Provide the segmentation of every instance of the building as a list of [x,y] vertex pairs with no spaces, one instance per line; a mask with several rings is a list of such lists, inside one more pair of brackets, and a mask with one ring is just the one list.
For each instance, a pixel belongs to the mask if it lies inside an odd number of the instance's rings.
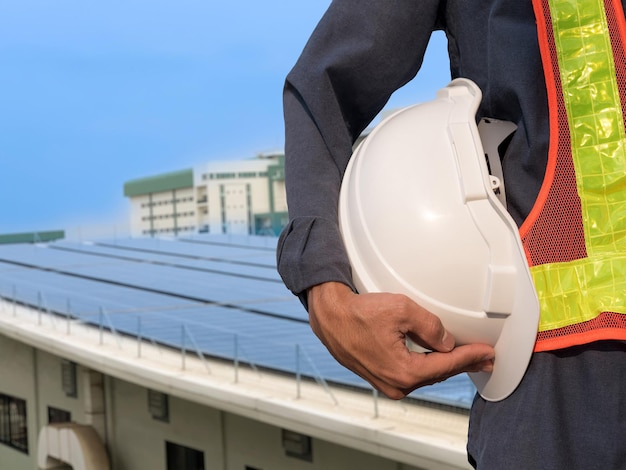
[[64,468],[103,470],[294,470],[305,469],[448,470],[469,468],[464,454],[469,408],[474,391],[465,375],[421,390],[400,403],[379,397],[365,382],[336,363],[312,333],[300,303],[283,286],[275,270],[276,238],[212,234],[78,242],[61,240],[48,243],[0,245],[0,470],[22,470]]
[[193,173],[193,169],[187,169],[130,181],[124,184],[124,195],[130,199],[131,209],[131,235],[136,236],[154,236],[160,234],[176,235],[180,233],[191,232],[196,232],[199,224]]
[[177,235],[182,233],[245,234],[276,236],[287,222],[287,210],[284,181],[284,155],[279,153],[261,154],[253,159],[221,162],[211,162],[195,169],[188,169],[129,181],[124,186],[124,195],[130,199],[131,209],[131,232],[133,236]]

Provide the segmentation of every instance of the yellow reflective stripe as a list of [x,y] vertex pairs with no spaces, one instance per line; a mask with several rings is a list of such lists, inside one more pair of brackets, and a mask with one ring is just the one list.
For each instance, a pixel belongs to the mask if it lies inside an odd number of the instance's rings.
[[587,258],[566,263],[556,263],[534,266],[531,270],[541,305],[541,318],[539,331],[554,329],[593,319],[602,312],[626,313],[626,156],[626,141],[621,105],[607,20],[603,0],[549,0],[564,101],[570,128],[573,161],[576,173],[577,188],[581,201]]
[[609,254],[606,258],[596,255],[592,257],[565,263],[552,263],[531,268],[541,307],[541,317],[539,331],[544,331],[559,328],[595,318],[598,314],[605,312],[626,313],[626,257]]

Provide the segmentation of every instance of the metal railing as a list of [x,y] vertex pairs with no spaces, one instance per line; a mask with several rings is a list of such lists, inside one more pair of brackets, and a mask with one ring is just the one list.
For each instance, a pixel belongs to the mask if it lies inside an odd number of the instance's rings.
[[[81,334],[76,328],[81,326],[97,333],[97,344],[103,346],[105,333],[112,336],[118,348],[122,348],[124,343],[135,342],[136,358],[144,358],[144,348],[148,345],[162,354],[166,351],[179,353],[180,367],[184,372],[188,368],[187,359],[190,354],[196,356],[208,374],[212,374],[209,358],[217,358],[232,365],[235,383],[239,383],[241,367],[247,367],[260,376],[262,368],[292,375],[295,382],[295,399],[302,398],[303,384],[313,381],[319,385],[335,406],[339,401],[307,350],[300,344],[272,342],[258,337],[251,337],[213,326],[175,319],[175,313],[182,309],[189,309],[189,305],[149,307],[112,311],[91,301],[80,300],[80,295],[72,299],[60,294],[45,294],[41,291],[20,285],[13,284],[9,286],[0,285],[0,313],[17,316],[20,305],[27,307],[36,315],[36,323],[41,326],[47,321],[54,330],[68,335]],[[476,390],[468,380],[453,384],[440,384],[436,393],[429,394],[424,388],[417,399],[468,409]],[[360,388],[371,393],[374,418],[379,416],[379,397],[376,390],[360,386]],[[247,342],[257,348],[254,362],[246,350]],[[293,359],[292,367],[285,366],[290,355]],[[210,309],[205,304],[198,304],[197,309]],[[445,396],[446,385],[450,389],[449,398]]]
[[[47,323],[53,330],[67,335],[82,334],[76,330],[77,325],[97,331],[97,345],[102,346],[105,342],[105,333],[113,337],[118,348],[123,348],[123,342],[136,341],[136,358],[141,359],[143,355],[143,347],[148,343],[158,351],[179,351],[181,371],[187,370],[187,356],[191,353],[198,358],[208,374],[212,373],[209,361],[215,351],[211,351],[201,337],[203,333],[207,336],[219,337],[221,343],[231,342],[228,354],[224,346],[219,353],[219,359],[231,362],[234,373],[234,382],[238,383],[240,379],[240,370],[242,366],[250,367],[257,375],[261,374],[258,364],[251,360],[244,347],[246,336],[217,328],[181,321],[174,327],[179,329],[179,339],[174,341],[172,328],[173,317],[159,314],[157,307],[152,314],[142,309],[138,311],[125,310],[118,313],[109,311],[102,306],[81,311],[74,307],[71,298],[50,300],[44,293],[13,284],[9,289],[0,289],[0,313],[9,314],[17,318],[20,305],[28,308],[39,327]],[[296,398],[302,398],[302,384],[307,377],[312,379],[321,386],[334,404],[338,402],[327,382],[320,374],[306,351],[300,344],[296,344],[293,350],[295,367],[294,377]],[[286,354],[294,345],[267,342],[267,350],[283,349]],[[131,322],[119,320],[130,315],[137,317],[133,328],[129,328]],[[164,324],[167,317],[167,335],[159,334],[159,324]],[[255,338],[256,343],[263,342],[260,338]],[[272,370],[272,363],[264,366]]]

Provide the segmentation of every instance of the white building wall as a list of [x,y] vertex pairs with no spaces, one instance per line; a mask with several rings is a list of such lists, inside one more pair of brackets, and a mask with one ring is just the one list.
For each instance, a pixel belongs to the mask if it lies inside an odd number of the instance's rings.
[[224,469],[223,448],[221,429],[221,414],[216,410],[169,396],[169,423],[153,419],[149,413],[147,401],[148,389],[120,380],[112,380],[111,388],[112,418],[111,434],[115,441],[115,451],[112,457],[112,464],[116,470],[134,470],[139,469],[166,470],[166,440],[204,452],[205,469]]
[[207,183],[206,189],[208,200],[207,202],[208,214],[207,218],[208,232],[215,234],[224,232],[222,225],[222,198],[221,194],[223,183],[218,184],[212,183]]
[[172,207],[172,213],[174,213],[176,217],[176,229],[178,233],[193,232],[197,231],[197,207],[194,196],[194,188],[187,188],[176,190],[174,199],[175,203],[175,209]]
[[[276,164],[276,159],[270,158],[260,158],[248,160],[219,162],[212,162],[201,169],[202,194],[206,194],[207,204],[206,224],[209,233],[230,233],[235,234],[254,233],[254,215],[269,212],[271,203],[267,170],[270,165]],[[274,209],[286,211],[286,197],[284,193],[284,183],[282,187],[278,186],[274,194],[283,209]]]
[[173,191],[167,191],[132,197],[130,198],[131,210],[131,235],[136,236],[149,236],[153,231],[155,235],[172,235],[176,233],[196,232],[198,228],[198,209],[195,199],[195,188],[184,188]]
[[40,427],[48,423],[48,406],[70,412],[73,421],[83,423],[85,422],[84,405],[85,391],[81,385],[84,381],[84,376],[85,370],[77,364],[76,369],[77,394],[75,397],[67,396],[63,390],[62,381],[62,359],[39,350],[35,350],[37,359],[37,376],[38,390],[37,395],[46,399],[39,400],[38,407],[38,413],[41,418],[40,423]]
[[[204,452],[205,470],[241,470],[247,467],[262,470],[342,470],[355,468],[361,470],[419,470],[418,468],[318,439],[312,439],[312,460],[308,461],[286,455],[282,440],[282,428],[175,397],[169,396],[169,420],[165,422],[151,417],[148,406],[148,389],[139,385],[104,375],[103,386],[106,417],[105,435],[104,439],[113,470],[135,470],[139,469],[166,470],[166,441]],[[63,358],[27,346],[0,334],[0,393],[27,400],[29,453],[25,454],[0,443],[0,470],[32,470],[37,468],[37,440],[39,431],[47,422],[47,411],[50,406],[71,412],[72,421],[87,425],[89,420],[85,410],[88,399],[79,385],[77,397],[69,397],[63,392],[61,374]],[[77,383],[84,383],[89,371],[78,364],[77,369]]]
[[259,177],[247,180],[249,185],[250,183],[252,198],[252,209],[253,213],[264,213],[270,211],[270,204],[269,183],[267,177]]
[[225,440],[228,465],[225,470],[240,470],[249,467],[261,469],[308,470],[347,470],[351,469],[368,470],[420,470],[415,467],[403,465],[386,459],[336,445],[327,441],[312,439],[312,460],[308,461],[286,455],[282,445],[282,429],[232,414],[227,414],[225,422]]
[[137,196],[129,198],[130,208],[130,230],[131,236],[136,237],[141,236],[148,227],[149,229],[149,222],[146,218],[150,215],[146,205],[148,204],[149,198],[148,196]]
[[274,198],[274,210],[277,212],[288,212],[287,203],[285,183],[284,180],[273,181],[274,186],[273,190]]
[[[193,188],[186,188],[176,190],[152,194],[152,228],[156,234],[171,234],[194,231],[197,229],[196,224],[196,207]],[[149,218],[142,232],[145,236],[150,233],[150,221]]]
[[234,182],[220,185],[220,199],[221,207],[220,213],[223,214],[223,229],[226,233],[240,235],[246,235],[249,231],[249,216],[251,210],[250,197],[250,186],[243,182]]
[[34,349],[0,335],[0,393],[21,399],[26,400],[27,408],[28,442],[29,455],[6,445],[0,444],[0,469],[31,470],[35,468],[35,461],[33,457],[33,451],[36,447],[37,439],[37,430],[39,426],[39,418],[37,414],[37,383],[36,379]]
[[85,408],[85,390],[81,385],[85,380],[85,371],[81,366],[76,366],[77,396],[66,396],[62,386],[62,358],[35,349],[0,334],[0,393],[27,401],[28,444],[29,450],[28,454],[0,443],[0,470],[31,470],[37,468],[37,445],[39,429],[48,424],[48,411],[49,407],[69,412],[73,422],[86,423]]

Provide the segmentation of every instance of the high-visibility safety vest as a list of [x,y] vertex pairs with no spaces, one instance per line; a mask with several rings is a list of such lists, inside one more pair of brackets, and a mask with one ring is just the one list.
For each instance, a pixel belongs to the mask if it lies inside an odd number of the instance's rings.
[[626,340],[626,42],[626,24],[621,0],[533,0],[549,102],[550,136],[548,162],[544,181],[535,205],[520,230],[541,307],[541,317],[535,351],[553,350],[605,339]]

